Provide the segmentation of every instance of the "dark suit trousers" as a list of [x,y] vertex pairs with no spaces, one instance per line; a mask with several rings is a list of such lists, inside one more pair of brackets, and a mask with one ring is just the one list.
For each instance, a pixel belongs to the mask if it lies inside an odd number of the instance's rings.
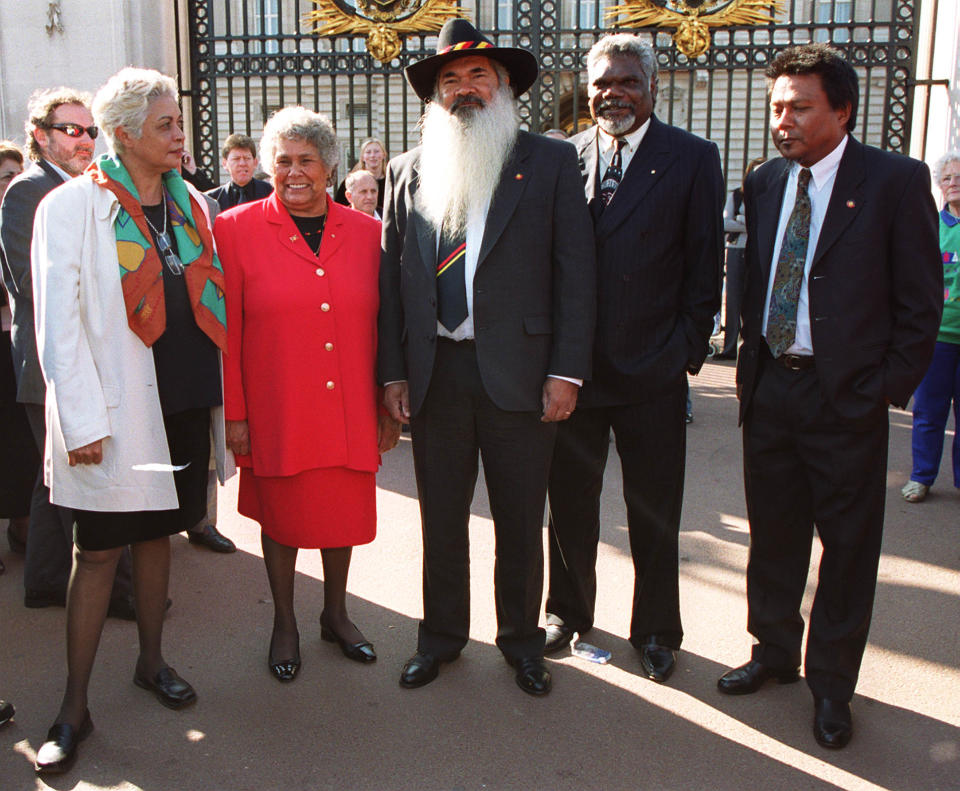
[[881,406],[866,424],[853,426],[836,415],[822,397],[815,368],[800,372],[790,371],[769,359],[768,351],[758,370],[758,381],[743,427],[745,489],[751,541],[747,573],[748,629],[757,640],[752,657],[775,668],[799,667],[804,624],[800,610],[807,579],[814,525],[823,546],[817,589],[811,613],[805,660],[806,682],[815,696],[849,701],[853,695],[870,624],[881,545],[886,479],[888,427],[887,409]]
[[549,484],[550,522],[550,578],[546,609],[549,622],[561,621],[574,630],[584,632],[593,626],[596,591],[596,560],[600,529],[600,496],[612,427],[621,461],[631,552],[635,573],[630,641],[638,648],[653,635],[658,643],[678,649],[683,638],[679,604],[678,540],[685,472],[685,399],[682,381],[666,395],[642,404],[577,409],[570,419],[560,424]]
[[508,659],[543,655],[544,631],[538,626],[543,584],[542,526],[549,464],[556,432],[555,424],[541,423],[538,412],[509,412],[499,409],[487,396],[480,377],[474,342],[439,341],[431,382],[423,406],[410,424],[422,522],[424,619],[420,624],[418,650],[445,659],[453,659],[468,642],[470,598],[468,521],[478,473],[478,454],[482,459],[496,539],[495,596],[498,630],[496,644]]
[[[42,464],[32,495],[24,571],[24,589],[29,591],[59,595],[65,595],[71,572],[73,551],[73,514],[71,509],[55,505],[50,502],[50,492],[43,479],[43,469]],[[115,598],[132,595],[130,551],[126,548],[118,564],[112,595]],[[46,434],[44,406],[36,404],[24,404],[31,430],[42,458]]]

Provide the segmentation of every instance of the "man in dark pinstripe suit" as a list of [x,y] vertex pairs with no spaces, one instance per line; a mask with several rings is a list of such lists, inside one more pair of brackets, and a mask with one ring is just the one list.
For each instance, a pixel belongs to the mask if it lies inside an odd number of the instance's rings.
[[599,537],[599,500],[612,427],[621,461],[635,579],[630,641],[638,651],[643,674],[664,683],[673,671],[682,636],[679,606],[678,539],[685,466],[685,374],[698,372],[706,356],[709,337],[720,300],[724,184],[716,145],[658,120],[653,114],[657,90],[657,65],[653,50],[634,35],[622,34],[601,38],[588,55],[589,104],[596,125],[573,138],[593,219],[596,248],[598,309],[592,380],[584,384],[576,412],[559,429],[550,482],[550,577],[547,604],[547,651],[559,650],[593,625],[596,584],[595,564]]

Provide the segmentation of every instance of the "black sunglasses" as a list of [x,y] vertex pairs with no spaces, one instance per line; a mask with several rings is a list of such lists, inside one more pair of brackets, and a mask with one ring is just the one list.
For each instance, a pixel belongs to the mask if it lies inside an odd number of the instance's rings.
[[78,124],[72,123],[61,123],[59,124],[50,124],[47,128],[59,130],[69,137],[76,138],[81,138],[84,132],[93,140],[97,138],[99,131],[96,126],[84,127]]

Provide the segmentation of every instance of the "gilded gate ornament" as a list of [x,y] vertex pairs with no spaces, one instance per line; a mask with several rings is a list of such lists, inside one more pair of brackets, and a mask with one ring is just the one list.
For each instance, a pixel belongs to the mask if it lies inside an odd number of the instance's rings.
[[366,35],[368,52],[379,62],[388,63],[398,55],[402,47],[401,35],[439,31],[446,19],[465,16],[457,6],[457,0],[356,0],[357,10],[346,8],[335,0],[312,0],[316,8],[303,16],[303,25],[313,25],[312,32],[328,37],[339,35]]
[[657,26],[675,28],[673,38],[678,50],[691,59],[703,54],[709,49],[711,41],[711,28],[743,25],[756,26],[774,21],[774,14],[782,9],[782,0],[627,0],[623,4],[610,7],[605,12],[605,19],[620,28],[637,28]]

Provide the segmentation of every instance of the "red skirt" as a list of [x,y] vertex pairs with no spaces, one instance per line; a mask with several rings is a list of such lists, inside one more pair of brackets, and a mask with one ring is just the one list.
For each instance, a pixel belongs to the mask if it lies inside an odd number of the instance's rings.
[[258,522],[268,537],[285,546],[301,548],[331,548],[360,545],[371,542],[376,535],[376,473],[333,467],[307,470],[296,475],[276,477],[256,476],[250,468],[241,468],[238,501],[238,512]]

